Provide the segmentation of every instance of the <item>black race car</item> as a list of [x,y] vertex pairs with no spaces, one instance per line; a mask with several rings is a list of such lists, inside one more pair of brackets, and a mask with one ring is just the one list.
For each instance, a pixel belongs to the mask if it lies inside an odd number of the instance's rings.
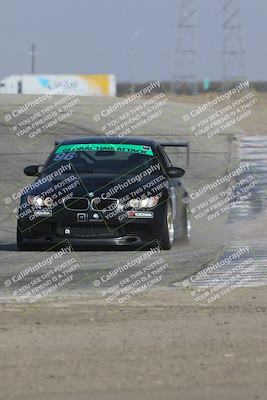
[[26,175],[38,177],[34,182],[21,190],[21,198],[18,211],[17,244],[19,249],[33,249],[60,243],[67,239],[74,246],[89,246],[109,245],[139,247],[145,246],[153,241],[157,240],[162,249],[170,249],[176,239],[187,241],[190,234],[188,212],[187,195],[180,178],[186,173],[183,169],[173,166],[164,148],[168,146],[179,146],[186,147],[189,155],[188,142],[168,143],[160,143],[142,138],[128,138],[124,141],[118,137],[105,140],[100,137],[77,138],[56,143],[54,149],[44,165],[30,165],[23,170]]

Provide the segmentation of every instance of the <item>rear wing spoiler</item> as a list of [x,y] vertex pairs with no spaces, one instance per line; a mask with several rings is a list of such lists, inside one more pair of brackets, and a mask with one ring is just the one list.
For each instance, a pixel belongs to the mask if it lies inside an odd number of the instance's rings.
[[163,147],[185,147],[187,151],[187,166],[189,166],[190,156],[190,143],[187,141],[178,141],[176,142],[160,142],[160,145]]

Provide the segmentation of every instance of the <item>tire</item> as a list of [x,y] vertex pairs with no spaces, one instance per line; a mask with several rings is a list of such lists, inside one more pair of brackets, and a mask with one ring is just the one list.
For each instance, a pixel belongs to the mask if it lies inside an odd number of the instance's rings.
[[166,213],[163,225],[163,229],[162,233],[160,237],[160,247],[164,250],[169,250],[172,248],[174,241],[174,225],[173,218],[172,207],[170,202],[168,202],[166,209]]
[[39,250],[40,250],[41,247],[36,244],[26,243],[25,243],[23,239],[23,235],[19,226],[18,224],[17,226],[17,246],[18,250],[22,251]]
[[27,250],[27,246],[23,242],[23,236],[21,232],[21,230],[18,224],[17,227],[17,248],[20,250]]
[[188,207],[186,207],[185,210],[184,216],[182,224],[182,229],[181,238],[180,236],[179,240],[184,243],[189,243],[190,241],[191,227],[189,215],[188,216],[189,212]]

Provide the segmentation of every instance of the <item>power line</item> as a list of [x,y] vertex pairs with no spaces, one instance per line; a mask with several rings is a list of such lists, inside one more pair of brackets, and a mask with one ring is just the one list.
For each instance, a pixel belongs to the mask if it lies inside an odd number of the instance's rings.
[[196,93],[197,89],[198,73],[198,65],[197,61],[198,57],[197,34],[198,30],[198,9],[196,0],[181,0],[180,4],[179,21],[177,27],[177,34],[174,64],[174,72],[172,88],[172,92],[179,92],[181,88],[181,83],[186,82],[190,84],[192,92]]
[[245,72],[244,51],[242,33],[241,12],[238,0],[224,0],[223,7],[223,47],[222,51],[223,55],[223,81],[231,80],[239,76],[244,76]]

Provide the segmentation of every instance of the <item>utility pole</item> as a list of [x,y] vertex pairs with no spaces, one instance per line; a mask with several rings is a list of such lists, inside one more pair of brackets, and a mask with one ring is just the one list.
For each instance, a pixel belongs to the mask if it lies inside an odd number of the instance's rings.
[[35,43],[32,43],[31,50],[29,54],[31,57],[31,74],[35,74],[36,70],[36,57],[38,53],[36,51],[36,47]]
[[224,0],[223,7],[223,46],[222,50],[223,54],[223,80],[225,81],[232,80],[237,77],[244,76],[245,72],[244,51],[242,33],[241,12],[238,0]]
[[176,93],[180,91],[180,86],[182,82],[188,83],[191,88],[191,92],[196,95],[198,91],[198,48],[197,42],[198,24],[198,13],[197,0],[180,0],[180,8],[179,19],[177,27],[177,32],[176,47],[174,57],[174,71],[172,88],[172,92]]
[[133,33],[131,37],[130,50],[131,69],[132,81],[130,91],[131,95],[135,93],[136,74],[135,76],[136,69],[135,71],[136,63],[136,41],[142,33],[143,31],[143,29],[138,29]]

